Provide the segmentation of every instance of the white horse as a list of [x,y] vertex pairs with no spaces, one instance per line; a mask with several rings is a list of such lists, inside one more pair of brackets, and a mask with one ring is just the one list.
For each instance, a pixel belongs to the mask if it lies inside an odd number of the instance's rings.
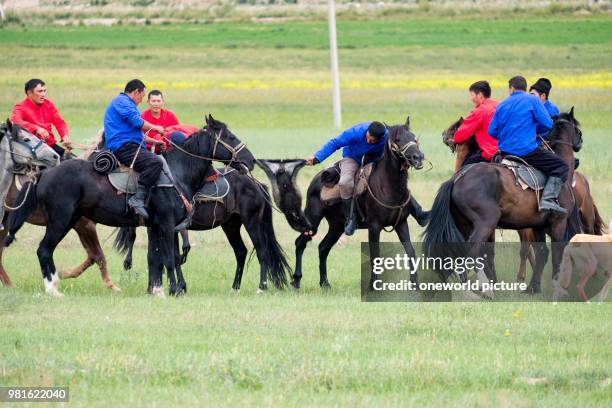
[[8,121],[0,125],[0,231],[4,228],[2,224],[5,216],[6,197],[13,181],[14,172],[17,167],[37,171],[42,167],[53,167],[59,164],[59,155],[42,141],[30,133],[25,129]]

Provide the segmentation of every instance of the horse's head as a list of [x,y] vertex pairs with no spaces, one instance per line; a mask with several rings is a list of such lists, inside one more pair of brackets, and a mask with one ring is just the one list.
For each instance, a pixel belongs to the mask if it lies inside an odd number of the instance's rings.
[[388,139],[388,149],[393,157],[395,157],[400,163],[401,170],[406,170],[411,166],[417,169],[422,169],[423,167],[424,154],[419,150],[419,143],[416,137],[410,130],[410,121],[408,116],[405,123],[406,124],[392,126],[388,128],[389,132]]
[[47,167],[54,167],[58,165],[60,158],[58,154],[40,139],[33,135],[25,129],[8,120],[0,126],[0,131],[3,135],[1,139],[6,138],[9,142],[9,148],[12,153],[13,160],[18,164],[42,166]]
[[580,124],[576,119],[574,115],[574,107],[572,107],[570,111],[566,113],[564,112],[559,114],[554,120],[553,126],[550,132],[549,138],[551,147],[560,144],[571,146],[574,152],[579,152],[581,149],[583,140],[582,137],[582,132],[580,128]]
[[213,118],[211,114],[206,117],[206,124],[203,130],[211,139],[212,144],[212,148],[210,152],[211,158],[228,163],[242,174],[245,174],[254,169],[255,159],[253,155],[248,149],[245,144],[238,139],[229,129],[226,124]]
[[302,210],[302,198],[297,183],[297,176],[299,172],[305,165],[306,161],[302,159],[288,160],[266,160],[260,159],[255,162],[266,174],[272,186],[274,201],[283,213],[288,222],[293,229],[301,233],[313,231],[311,225],[306,218]]
[[442,136],[442,142],[450,148],[453,153],[456,149],[456,144],[454,141],[454,134],[464,121],[463,117],[460,117],[457,121],[450,125],[447,129],[443,131]]

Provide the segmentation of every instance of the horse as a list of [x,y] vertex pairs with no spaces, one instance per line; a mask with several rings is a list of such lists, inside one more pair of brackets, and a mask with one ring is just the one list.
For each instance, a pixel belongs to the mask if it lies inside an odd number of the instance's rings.
[[[386,226],[394,229],[408,256],[414,257],[414,249],[411,243],[407,220],[411,210],[412,197],[408,185],[408,170],[411,166],[418,170],[423,168],[424,154],[420,151],[417,139],[410,129],[410,120],[408,116],[404,124],[388,127],[389,134],[383,155],[373,163],[372,171],[367,183],[367,191],[355,198],[355,204],[362,217],[358,217],[358,229],[368,229],[371,265],[374,258],[378,257],[380,233]],[[291,284],[294,288],[299,289],[302,276],[302,255],[308,243],[316,232],[323,218],[327,220],[329,229],[319,246],[319,260],[320,286],[325,289],[331,288],[327,275],[327,258],[332,248],[343,234],[345,219],[340,203],[326,204],[321,197],[321,191],[324,186],[321,170],[312,180],[307,191],[306,204],[304,214],[308,224],[309,233],[301,233],[296,240],[296,265]],[[376,276],[372,272],[369,286],[372,287]],[[410,280],[416,282],[416,273],[412,273]]]
[[[602,235],[605,230],[605,224],[597,209],[590,191],[590,187],[586,176],[576,170],[574,173],[575,177],[575,185],[573,185],[573,191],[579,209],[582,229],[586,234]],[[458,144],[454,142],[454,134],[463,121],[463,117],[449,126],[442,134],[442,141],[456,154],[455,168],[455,172],[459,171],[463,163],[467,157],[476,152],[478,146],[474,138],[470,138],[469,142]],[[533,244],[537,239],[532,228],[517,230],[521,243],[519,271],[517,273],[517,282],[524,282],[526,274],[526,265],[528,260],[533,270],[536,263],[534,250],[537,250]]]
[[[570,168],[568,180],[563,187],[559,199],[560,204],[565,208],[571,210],[569,215],[554,215],[539,211],[537,196],[533,191],[523,190],[516,183],[511,170],[502,165],[494,163],[477,163],[469,169],[469,175],[460,173],[442,184],[436,196],[430,215],[437,222],[428,224],[424,233],[424,248],[429,255],[437,252],[436,248],[452,243],[468,242],[472,248],[467,253],[475,259],[481,251],[478,245],[472,244],[490,241],[496,227],[519,230],[532,227],[537,243],[545,243],[545,236],[547,232],[553,242],[565,243],[581,228],[575,221],[577,210],[571,186],[574,170],[574,152],[580,151],[582,144],[582,133],[572,107],[569,113],[561,113],[555,120],[549,136],[549,146]],[[546,258],[537,257],[535,270],[527,290],[530,293],[540,293],[541,277]],[[558,274],[562,253],[561,245],[553,245],[552,253],[553,261],[553,278]],[[487,267],[476,272],[479,279],[496,281],[494,268]],[[448,270],[438,271],[445,281],[453,272]],[[466,280],[466,274],[460,274],[460,280]]]
[[[1,163],[12,166],[13,161],[10,157],[10,150],[16,151],[15,163],[25,165],[19,173],[31,178],[35,177],[42,167],[55,167],[59,162],[59,155],[24,129],[8,122],[0,127],[0,140],[11,126],[17,129],[23,143],[14,145],[13,149],[2,148],[2,152],[8,156]],[[85,261],[73,268],[60,272],[60,278],[74,278],[78,276],[95,263],[99,267],[104,286],[114,291],[120,291],[119,287],[113,282],[108,273],[105,256],[101,247],[94,223],[85,218],[81,218],[73,228],[77,234],[87,254]],[[14,207],[7,206],[3,207],[10,211],[19,207],[20,203],[16,203],[19,190],[12,170],[6,168],[0,172],[2,179],[0,184],[4,184],[5,176],[10,184],[6,198],[7,203],[13,203]],[[3,265],[2,261],[5,245],[5,239],[9,230],[0,230],[0,281],[6,286],[12,287],[13,285]],[[39,226],[44,226],[46,222],[45,217],[41,210],[37,208],[27,217],[27,222]],[[20,150],[27,149],[26,145],[29,145],[30,152],[35,149],[37,158],[46,155],[51,159],[37,165],[32,156],[32,163],[26,161],[29,152]],[[44,149],[44,153],[38,150]],[[4,218],[8,218],[8,212]]]
[[[148,208],[152,216],[143,222],[127,204],[125,198],[118,195],[106,176],[96,173],[91,162],[82,160],[69,160],[41,174],[39,182],[33,186],[31,194],[19,194],[26,198],[23,207],[9,216],[9,229],[12,237],[19,230],[27,217],[39,203],[45,211],[47,224],[45,235],[39,246],[37,253],[41,267],[46,292],[54,296],[61,296],[53,256],[55,248],[80,217],[86,217],[94,222],[117,227],[133,227],[143,224],[148,227],[149,240],[148,257],[149,275],[148,292],[157,296],[163,296],[162,277],[165,268],[168,278],[170,295],[180,295],[186,293],[186,286],[180,266],[175,263],[178,250],[175,226],[188,215],[186,197],[193,197],[201,186],[212,160],[225,161],[231,166],[244,173],[254,168],[254,157],[242,142],[221,122],[208,115],[205,127],[193,135],[178,149],[173,149],[164,155],[175,181],[175,188],[154,188],[150,194]],[[178,276],[178,284],[175,275],[175,268]]]
[[[229,183],[230,189],[228,195],[219,202],[196,202],[189,230],[196,231],[210,230],[218,227],[222,228],[234,252],[236,260],[235,277],[231,289],[239,292],[248,251],[241,236],[240,229],[244,226],[254,246],[260,266],[260,280],[258,288],[258,292],[267,290],[267,281],[269,277],[277,288],[283,288],[287,282],[287,272],[291,272],[284,252],[276,238],[273,224],[270,197],[266,187],[250,176],[239,174],[235,171],[230,171],[223,174]],[[125,269],[130,269],[132,265],[132,252],[136,234],[136,228],[121,228],[115,240],[115,247],[122,253],[127,253],[124,263]],[[183,251],[182,262],[186,261],[186,256],[190,248],[188,242],[183,235]]]

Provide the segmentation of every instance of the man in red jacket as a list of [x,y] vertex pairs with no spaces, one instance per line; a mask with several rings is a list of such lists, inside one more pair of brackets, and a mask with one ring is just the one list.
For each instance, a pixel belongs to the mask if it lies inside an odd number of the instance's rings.
[[72,146],[69,135],[69,130],[68,126],[53,103],[46,96],[46,89],[45,82],[39,79],[32,79],[25,83],[26,98],[14,106],[11,115],[11,121],[23,127],[42,140],[62,157],[64,156],[65,149],[57,145],[57,141],[52,130],[53,125],[66,149],[71,150]]
[[494,114],[498,102],[494,100],[490,99],[491,93],[491,89],[488,81],[478,81],[471,85],[469,89],[470,95],[474,108],[454,134],[454,140],[457,144],[468,142],[473,134],[480,149],[466,159],[462,166],[482,162],[489,162],[492,158],[499,150],[497,140],[488,134],[488,130],[489,124]]
[[[141,117],[148,122],[166,128],[173,126],[179,125],[179,121],[175,114],[171,111],[163,108],[164,104],[164,98],[162,92],[156,89],[149,92],[147,101],[150,108],[141,113]],[[160,153],[167,149],[168,145],[164,139],[163,135],[159,134],[158,132],[152,131],[148,136],[146,141],[148,150],[155,144],[155,153]]]

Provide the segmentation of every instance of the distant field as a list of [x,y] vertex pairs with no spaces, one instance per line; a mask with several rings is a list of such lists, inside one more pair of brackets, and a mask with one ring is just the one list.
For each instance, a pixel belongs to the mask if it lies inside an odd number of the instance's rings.
[[[191,406],[203,400],[210,405],[345,405],[608,406],[610,398],[610,305],[548,304],[364,304],[359,301],[359,242],[368,238],[363,231],[351,238],[343,237],[329,257],[331,292],[325,293],[318,288],[317,248],[326,227],[307,249],[302,292],[277,292],[256,296],[257,263],[251,262],[240,294],[229,294],[234,268],[233,254],[220,230],[192,235],[195,246],[185,268],[189,292],[185,299],[160,301],[145,296],[145,232],[140,230],[133,273],[121,272],[121,258],[110,249],[111,228],[100,227],[112,277],[125,291],[117,296],[105,292],[95,269],[74,281],[61,282],[67,298],[59,302],[41,295],[40,273],[35,251],[44,230],[30,225],[22,230],[17,243],[7,250],[5,264],[18,289],[0,291],[0,385],[68,384],[76,405],[109,405],[101,401],[156,407],[176,402]],[[322,22],[294,22],[286,24],[236,23],[180,26],[0,28],[0,113],[7,116],[13,104],[22,97],[24,80],[39,76],[47,81],[49,94],[69,122],[75,139],[85,143],[100,127],[105,107],[127,80],[138,77],[166,92],[167,105],[185,122],[201,125],[207,112],[225,121],[259,158],[306,157],[338,131],[332,129],[326,24]],[[433,170],[410,173],[412,193],[428,208],[440,183],[451,175],[453,157],[440,142],[441,130],[471,109],[466,88],[477,79],[491,79],[495,98],[505,98],[507,77],[523,73],[531,83],[542,75],[553,79],[552,99],[565,111],[574,105],[585,135],[580,166],[591,182],[591,190],[605,219],[612,219],[612,17],[553,17],[512,19],[425,18],[338,22],[344,126],[373,118],[391,123],[403,122],[407,113]],[[84,253],[72,232],[55,254],[57,266],[66,267],[81,262]],[[276,213],[274,227],[292,262],[294,233]],[[316,169],[307,168],[298,178],[303,192]],[[412,239],[418,241],[420,229],[410,220]],[[500,240],[516,241],[515,232],[505,231]],[[395,234],[382,236],[384,240],[395,240]]]

